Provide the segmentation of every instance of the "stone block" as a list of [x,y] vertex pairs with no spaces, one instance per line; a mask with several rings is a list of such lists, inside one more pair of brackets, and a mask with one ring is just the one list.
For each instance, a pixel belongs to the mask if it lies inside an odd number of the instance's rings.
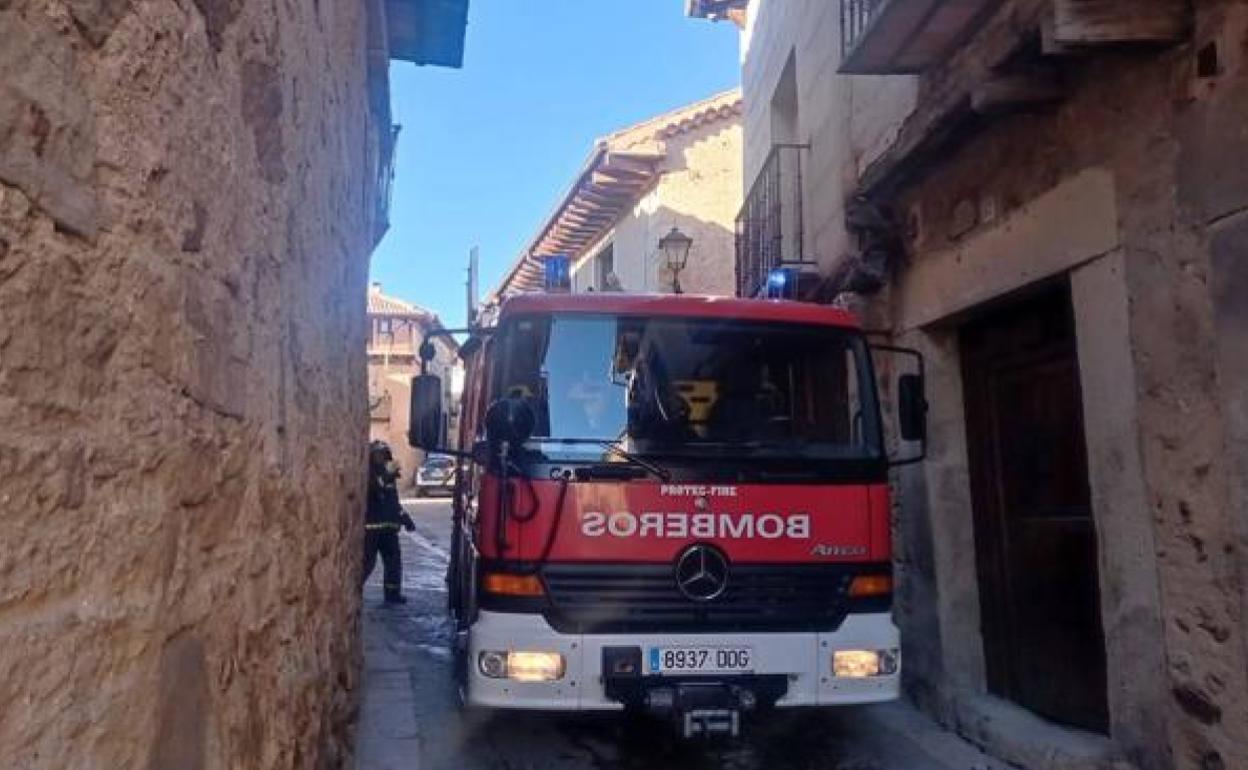
[[87,95],[79,79],[75,53],[70,42],[48,23],[30,22],[13,10],[0,13],[0,88],[0,180],[21,189],[65,230],[93,238],[98,228],[98,212],[92,177],[95,154],[94,120]]
[[1208,99],[1189,106],[1177,122],[1177,137],[1181,153],[1177,167],[1178,199],[1195,209],[1201,219],[1211,221],[1248,208],[1248,133],[1243,129],[1248,123],[1248,78],[1239,78],[1225,83]]
[[70,12],[79,28],[91,44],[98,47],[104,43],[122,18],[130,10],[130,0],[69,0]]

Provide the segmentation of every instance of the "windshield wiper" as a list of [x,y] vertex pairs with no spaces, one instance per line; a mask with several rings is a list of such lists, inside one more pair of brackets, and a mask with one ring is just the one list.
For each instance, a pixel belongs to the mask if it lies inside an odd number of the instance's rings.
[[[537,438],[537,442],[570,445],[596,445],[631,464],[652,474],[665,482],[671,481],[671,472],[624,449],[620,446],[618,441],[613,441],[597,439],[563,438]],[[604,470],[604,475],[610,472]]]

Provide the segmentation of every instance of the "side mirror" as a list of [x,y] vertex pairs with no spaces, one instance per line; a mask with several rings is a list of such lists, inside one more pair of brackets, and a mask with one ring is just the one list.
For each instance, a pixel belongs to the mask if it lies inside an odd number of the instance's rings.
[[927,426],[926,422],[927,404],[924,393],[924,378],[918,374],[902,374],[898,380],[898,424],[900,436],[904,441],[925,441],[927,436]]
[[439,450],[443,441],[443,431],[444,421],[442,405],[442,381],[437,375],[421,374],[412,378],[408,439],[412,446],[427,450]]
[[488,408],[485,417],[486,436],[491,444],[497,444],[505,441],[511,444],[520,444],[532,436],[535,427],[536,417],[531,407],[521,398],[510,397],[494,401]]
[[[903,442],[918,444],[918,453],[908,457],[889,457],[889,466],[896,467],[917,463],[926,459],[927,417],[928,406],[925,395],[925,364],[923,355],[916,349],[887,345],[872,345],[871,350],[877,354],[888,354],[909,360],[913,365],[905,368],[917,369],[917,372],[900,374],[897,380],[896,396],[897,406],[897,437]],[[897,371],[895,367],[887,367],[891,371]],[[908,447],[906,451],[914,451]]]

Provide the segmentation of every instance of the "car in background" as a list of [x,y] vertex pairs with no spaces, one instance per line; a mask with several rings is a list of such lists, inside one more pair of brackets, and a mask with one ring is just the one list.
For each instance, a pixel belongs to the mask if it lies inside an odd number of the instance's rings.
[[415,493],[417,497],[425,497],[440,494],[450,495],[453,491],[455,480],[455,459],[449,456],[440,454],[428,454],[416,472],[415,485]]

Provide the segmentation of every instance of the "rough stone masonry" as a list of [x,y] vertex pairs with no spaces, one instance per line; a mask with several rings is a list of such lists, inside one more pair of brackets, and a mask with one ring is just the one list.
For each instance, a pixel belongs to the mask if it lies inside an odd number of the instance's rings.
[[363,293],[376,216],[377,123],[368,107],[365,4],[351,0],[264,2],[241,0],[0,0],[0,767],[19,768],[339,768],[347,757],[358,657],[357,522],[366,435]]

